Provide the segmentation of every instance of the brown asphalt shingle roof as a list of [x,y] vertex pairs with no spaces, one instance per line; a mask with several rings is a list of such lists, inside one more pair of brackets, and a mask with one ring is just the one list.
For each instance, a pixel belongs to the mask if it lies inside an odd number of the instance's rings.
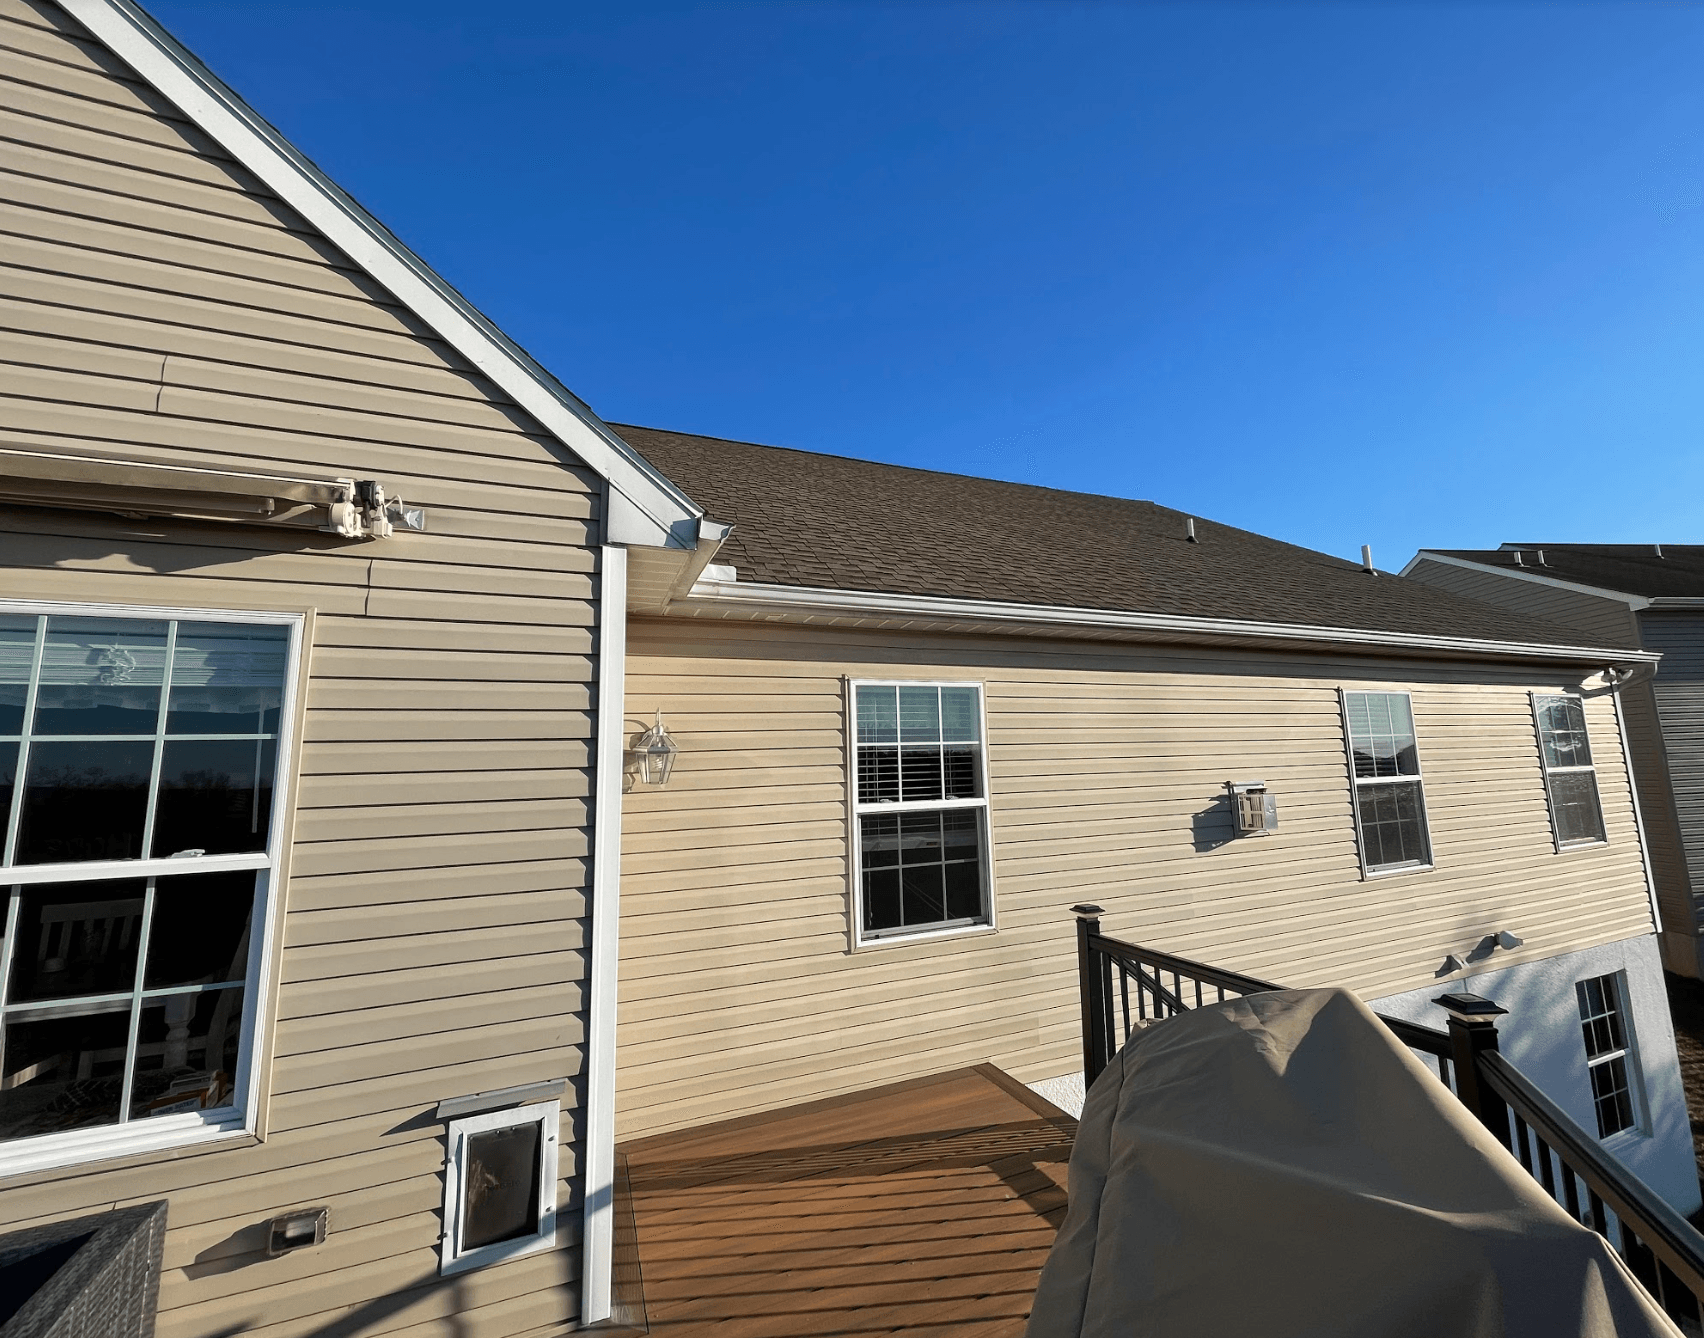
[[1149,502],[1051,489],[647,428],[612,425],[622,437],[685,491],[713,519],[736,527],[715,561],[735,565],[739,580],[780,585],[970,599],[1577,646],[1579,633],[1389,574],[1368,575],[1359,564],[1198,518],[1196,544],[1185,541],[1187,515]]
[[1537,543],[1517,545],[1522,561],[1515,563],[1515,546],[1497,550],[1425,550],[1480,563],[1624,593],[1648,597],[1704,597],[1704,546],[1662,544],[1660,557],[1657,545],[1602,545]]

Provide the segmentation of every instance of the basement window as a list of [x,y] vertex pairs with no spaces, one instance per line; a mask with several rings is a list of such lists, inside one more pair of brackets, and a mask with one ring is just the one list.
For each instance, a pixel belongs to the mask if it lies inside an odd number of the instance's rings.
[[1605,1138],[1636,1126],[1632,1066],[1634,1059],[1618,972],[1576,982],[1576,991],[1595,1115],[1600,1138]]
[[1581,697],[1566,695],[1534,695],[1532,701],[1556,849],[1604,843],[1606,836]]
[[975,683],[852,683],[854,778],[854,876],[860,942],[991,924],[987,783],[981,687]]
[[550,1248],[555,1234],[560,1102],[552,1101],[454,1119],[449,1122],[440,1273],[447,1275]]

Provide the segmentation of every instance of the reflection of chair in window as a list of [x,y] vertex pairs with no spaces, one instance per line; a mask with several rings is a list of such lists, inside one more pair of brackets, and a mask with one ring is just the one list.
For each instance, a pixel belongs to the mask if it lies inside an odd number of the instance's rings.
[[121,957],[129,951],[138,932],[144,904],[140,897],[115,900],[42,906],[40,910],[40,934],[37,952],[38,980],[63,974],[73,967],[98,966],[115,956]]

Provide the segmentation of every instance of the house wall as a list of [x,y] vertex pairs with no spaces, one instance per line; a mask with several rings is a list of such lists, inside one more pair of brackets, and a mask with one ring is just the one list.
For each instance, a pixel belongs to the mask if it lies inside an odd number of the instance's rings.
[[[237,1332],[274,1338],[318,1333],[504,1335],[561,1330],[577,1311],[578,1087],[570,1081],[562,1130],[559,1249],[438,1282],[444,1136],[431,1111],[439,1099],[581,1074],[595,603],[599,480],[151,91],[48,4],[0,1],[0,446],[106,451],[157,461],[379,479],[428,512],[429,532],[356,545],[327,535],[29,509],[0,510],[0,559],[8,598],[315,612],[262,1141],[5,1177],[0,1152],[0,1229],[158,1198],[170,1200],[158,1333],[167,1338]],[[329,1204],[331,1235],[323,1246],[268,1260],[259,1224],[281,1210]]]
[[[1688,902],[1689,918],[1678,910],[1674,918],[1676,926],[1698,922],[1701,910],[1696,890],[1704,888],[1704,614],[1645,610],[1637,616],[1643,645],[1664,655],[1655,678],[1645,688],[1646,712],[1660,722],[1660,737],[1679,847],[1692,896]],[[1694,954],[1694,974],[1704,974]]]
[[[1534,960],[1652,932],[1645,876],[1612,703],[1600,695],[1587,706],[1609,838],[1605,846],[1554,852],[1528,692],[1573,686],[1566,671],[1074,642],[875,633],[729,621],[635,619],[629,627],[628,728],[637,730],[659,706],[682,748],[668,787],[634,787],[625,802],[618,1135],[631,1137],[986,1060],[1032,1082],[1081,1069],[1072,903],[1100,903],[1108,933],[1292,985],[1345,984],[1370,997],[1427,986],[1446,953],[1467,953],[1486,933],[1509,928],[1527,941],[1509,960]],[[850,950],[844,677],[977,679],[985,683],[998,931]],[[1337,688],[1412,688],[1436,866],[1431,872],[1360,878]],[[1277,795],[1280,826],[1272,836],[1232,839],[1223,794],[1227,779],[1265,779]]]
[[1518,610],[1529,617],[1547,619],[1582,632],[1585,645],[1629,645],[1636,634],[1632,611],[1624,600],[1601,597],[1487,570],[1474,570],[1422,557],[1407,569],[1405,576],[1481,602]]
[[[1646,935],[1505,968],[1492,959],[1497,968],[1465,974],[1448,985],[1490,998],[1510,1011],[1498,1020],[1499,1049],[1588,1132],[1597,1128],[1574,982],[1617,973],[1624,984],[1624,1001],[1632,1033],[1638,1127],[1611,1136],[1604,1145],[1684,1216],[1697,1211],[1700,1201],[1700,1180],[1656,938]],[[1444,1030],[1448,1014],[1433,1001],[1443,988],[1438,983],[1409,993],[1368,1001],[1375,1011]]]
[[[1631,684],[1622,694],[1624,722],[1633,759],[1643,821],[1661,908],[1663,956],[1668,969],[1695,976],[1701,975],[1697,941],[1699,920],[1694,891],[1700,871],[1690,858],[1671,773],[1667,731],[1658,713],[1656,682]],[[1577,629],[1583,638],[1599,638],[1607,645],[1639,645],[1662,650],[1643,636],[1644,615],[1636,615],[1627,603],[1556,588],[1523,578],[1467,569],[1422,558],[1410,567],[1408,576],[1471,598],[1555,620],[1559,625]],[[1657,679],[1673,682],[1679,670],[1663,663]]]

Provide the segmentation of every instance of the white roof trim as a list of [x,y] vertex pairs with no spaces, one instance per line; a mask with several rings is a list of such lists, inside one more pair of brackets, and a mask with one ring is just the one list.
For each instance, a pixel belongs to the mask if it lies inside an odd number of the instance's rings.
[[422,320],[655,524],[653,543],[694,549],[701,510],[673,483],[643,460],[585,405],[325,175],[175,39],[130,0],[57,0],[60,6]]
[[697,611],[839,618],[874,615],[1054,628],[1180,634],[1212,638],[1232,638],[1451,654],[1472,658],[1505,658],[1579,662],[1597,665],[1660,662],[1659,653],[1630,649],[1513,642],[1360,629],[1077,608],[898,594],[700,580],[677,607],[683,612]]
[[1526,568],[1513,568],[1478,562],[1430,550],[1420,550],[1401,571],[1400,575],[1407,577],[1415,565],[1424,560],[1548,586],[1625,604],[1635,610],[1645,607],[1652,602],[1648,598],[1602,587],[1595,587],[1543,575]]

